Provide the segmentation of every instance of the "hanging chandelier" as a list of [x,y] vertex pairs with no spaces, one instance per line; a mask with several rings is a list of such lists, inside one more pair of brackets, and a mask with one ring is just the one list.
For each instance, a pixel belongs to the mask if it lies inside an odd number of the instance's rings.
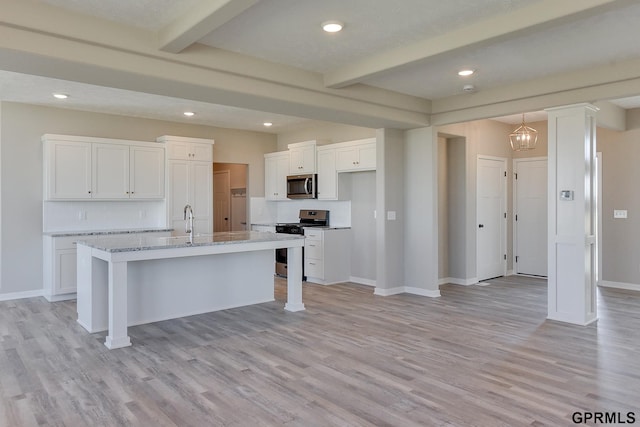
[[531,150],[536,147],[537,139],[537,131],[530,127],[526,126],[524,119],[524,112],[522,115],[522,124],[509,135],[511,146],[514,151],[522,151]]

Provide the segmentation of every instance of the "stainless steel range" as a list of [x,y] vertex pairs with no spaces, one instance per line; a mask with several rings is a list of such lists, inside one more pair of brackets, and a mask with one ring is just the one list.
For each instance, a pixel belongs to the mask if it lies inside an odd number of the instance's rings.
[[[304,235],[304,227],[308,227],[329,226],[329,210],[299,210],[299,222],[295,223],[282,223],[276,225],[276,233],[295,234]],[[276,274],[283,277],[287,277],[287,249],[276,249]],[[303,264],[302,268],[303,274],[303,280],[305,280],[304,267],[304,253],[303,255]]]

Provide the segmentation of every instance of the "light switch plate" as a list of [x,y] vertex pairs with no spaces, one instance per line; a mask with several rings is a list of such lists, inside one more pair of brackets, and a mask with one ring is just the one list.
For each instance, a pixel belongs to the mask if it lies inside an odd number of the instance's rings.
[[626,219],[627,217],[627,210],[614,210],[614,218],[619,219]]

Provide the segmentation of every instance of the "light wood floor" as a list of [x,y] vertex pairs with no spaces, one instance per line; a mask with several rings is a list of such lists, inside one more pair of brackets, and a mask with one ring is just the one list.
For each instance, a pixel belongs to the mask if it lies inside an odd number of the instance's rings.
[[129,328],[133,347],[110,351],[103,345],[104,334],[87,334],[75,321],[75,301],[50,304],[39,298],[0,303],[0,426],[8,426],[400,426],[570,426],[573,411],[634,411],[640,419],[640,293],[602,289],[599,298],[600,321],[595,326],[581,327],[546,321],[546,282],[539,279],[514,277],[492,280],[488,287],[443,285],[441,299],[405,295],[374,297],[370,287],[350,284],[330,286],[305,285],[303,296],[307,311],[296,313],[283,312],[284,282],[277,279],[277,302]]

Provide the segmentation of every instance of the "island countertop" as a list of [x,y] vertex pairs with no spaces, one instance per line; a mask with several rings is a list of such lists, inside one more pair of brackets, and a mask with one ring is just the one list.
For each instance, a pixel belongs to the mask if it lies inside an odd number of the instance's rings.
[[123,235],[95,236],[91,239],[83,240],[79,239],[77,243],[99,250],[112,253],[119,252],[130,252],[163,249],[188,248],[221,245],[268,242],[287,241],[298,239],[303,240],[305,236],[251,231],[237,231],[233,232],[219,232],[203,235],[196,235],[191,238],[187,236],[165,237],[155,237],[149,234],[142,235],[127,234]]

